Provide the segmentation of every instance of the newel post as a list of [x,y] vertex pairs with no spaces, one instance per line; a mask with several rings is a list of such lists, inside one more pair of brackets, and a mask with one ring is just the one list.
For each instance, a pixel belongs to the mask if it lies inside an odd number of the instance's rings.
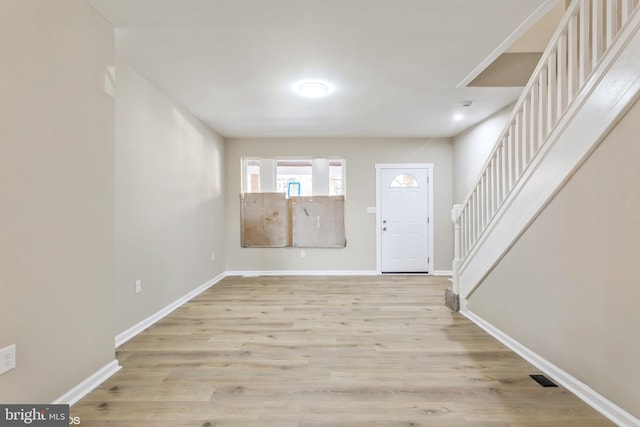
[[453,283],[452,288],[447,289],[445,292],[445,304],[454,311],[459,311],[459,286],[458,271],[461,260],[461,223],[460,218],[462,205],[457,204],[453,206],[451,213],[451,218],[454,225],[454,258],[452,264],[452,279]]

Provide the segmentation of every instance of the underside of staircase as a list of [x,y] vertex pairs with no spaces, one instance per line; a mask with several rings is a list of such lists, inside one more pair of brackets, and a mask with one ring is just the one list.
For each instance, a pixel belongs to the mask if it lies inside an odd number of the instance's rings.
[[620,119],[637,98],[640,89],[640,20],[638,1],[605,2],[619,6],[608,11],[603,0],[575,0],[569,8],[550,45],[524,91],[482,172],[463,204],[454,206],[452,216],[455,226],[454,285],[450,292],[458,297],[462,308],[484,278]]
[[[591,360],[577,349],[568,358],[550,351],[563,343],[547,342],[543,332],[533,338],[525,334],[524,339],[532,348],[522,344],[523,337],[509,335],[509,324],[489,321],[469,310],[469,306],[482,306],[485,315],[493,310],[484,288],[487,278],[491,278],[493,296],[497,289],[506,289],[510,283],[494,284],[504,261],[551,204],[637,102],[640,94],[640,2],[636,0],[573,0],[496,143],[479,176],[462,204],[452,207],[452,218],[455,228],[455,249],[453,265],[453,286],[445,293],[445,304],[468,317],[554,379],[619,425],[640,426],[639,411],[629,402],[640,402],[639,371],[633,362],[629,364],[628,377],[621,373],[619,382],[627,384],[628,396],[618,399],[619,395],[602,385],[616,380],[601,380],[606,373],[585,374],[571,365],[578,360],[586,366]],[[618,345],[619,341],[608,344],[612,360],[619,360],[615,352],[640,353],[639,346]],[[639,314],[620,315],[625,328],[640,333]],[[594,340],[607,335],[606,325],[583,325],[595,329]],[[615,304],[605,282],[598,294],[606,297],[604,304]],[[551,313],[545,306],[522,322],[536,323],[536,317]],[[498,304],[506,304],[503,298],[494,308],[496,312],[515,311],[513,307],[504,310]],[[548,293],[549,305],[554,306],[553,293]],[[474,304],[476,294],[481,294],[482,303]],[[526,305],[527,301],[514,301],[513,306]],[[598,249],[615,253],[617,247]],[[547,327],[555,327],[553,322],[539,322]],[[581,334],[586,332],[575,327],[572,332]],[[509,292],[515,298],[521,298],[516,292]],[[486,318],[495,321],[497,314]],[[585,269],[594,267],[585,262]],[[580,308],[599,309],[586,305]]]

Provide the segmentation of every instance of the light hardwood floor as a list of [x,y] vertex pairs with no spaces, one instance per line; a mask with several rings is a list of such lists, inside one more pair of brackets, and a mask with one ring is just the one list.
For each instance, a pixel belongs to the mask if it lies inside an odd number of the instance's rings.
[[235,426],[313,427],[326,426],[475,426],[479,427],[536,426],[605,426],[614,425],[563,388],[542,388],[528,376],[540,372],[460,315],[443,306],[443,292],[450,282],[445,278],[421,276],[290,277],[228,277],[119,348],[116,353],[123,369],[71,408],[71,415],[80,417],[82,426]]

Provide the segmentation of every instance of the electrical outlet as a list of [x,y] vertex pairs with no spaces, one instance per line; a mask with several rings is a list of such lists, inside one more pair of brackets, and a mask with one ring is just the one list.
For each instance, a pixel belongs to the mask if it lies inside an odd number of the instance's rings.
[[305,250],[301,250],[300,253],[300,257],[304,257],[306,256],[306,252]]
[[215,253],[212,252],[211,255],[211,261],[215,261]]
[[142,285],[141,280],[136,280],[135,285],[135,293],[138,294],[142,292]]
[[16,359],[15,361],[16,353],[16,344],[4,348],[4,349],[0,350],[0,375],[15,368],[16,364]]

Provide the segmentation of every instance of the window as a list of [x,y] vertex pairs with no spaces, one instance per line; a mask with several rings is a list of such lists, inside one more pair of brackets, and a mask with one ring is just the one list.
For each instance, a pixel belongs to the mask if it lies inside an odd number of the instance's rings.
[[420,186],[414,176],[406,174],[401,174],[396,176],[393,180],[390,185],[391,188],[404,187],[408,187],[415,188]]
[[344,195],[343,188],[343,174],[344,160],[329,160],[329,195]]
[[276,163],[276,192],[285,192],[289,196],[313,196],[313,164],[312,160],[278,160]]
[[260,164],[259,160],[248,160],[244,165],[244,172],[245,178],[244,182],[245,186],[244,191],[249,193],[260,192]]
[[275,192],[286,193],[287,197],[296,196],[345,195],[344,179],[345,169],[345,160],[341,158],[292,158],[272,159],[242,158],[242,174],[243,178],[242,189],[243,193],[268,192]]

